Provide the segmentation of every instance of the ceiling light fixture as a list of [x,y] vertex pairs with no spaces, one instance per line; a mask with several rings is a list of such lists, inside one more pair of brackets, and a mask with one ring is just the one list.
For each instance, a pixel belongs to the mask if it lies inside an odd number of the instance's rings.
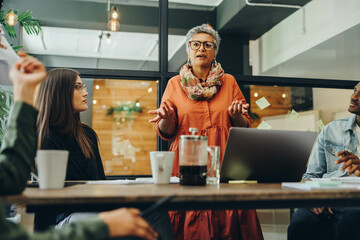
[[108,33],[106,35],[107,39],[106,37],[106,42],[107,44],[111,44],[111,35],[112,34]]
[[[120,23],[117,19],[119,18],[119,14],[118,9],[116,6],[113,6],[109,12],[109,20],[107,26],[108,30],[113,31],[111,32],[119,31],[120,27]],[[109,4],[108,7],[110,6]]]
[[113,6],[110,12],[110,15],[112,19],[117,19],[119,17],[119,13],[117,7],[115,6]]
[[115,19],[111,19],[111,21],[110,19],[107,26],[110,31],[114,32],[119,31],[120,27],[120,23]]
[[5,17],[5,22],[6,20],[7,25],[12,26],[16,25],[18,21],[18,17],[14,12],[12,9]]

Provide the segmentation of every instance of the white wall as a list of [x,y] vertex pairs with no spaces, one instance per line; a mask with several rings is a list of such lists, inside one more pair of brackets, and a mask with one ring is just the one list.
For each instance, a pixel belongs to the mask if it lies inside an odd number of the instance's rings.
[[351,93],[354,91],[352,90],[329,89],[319,88],[313,88],[313,110],[320,110],[320,118],[323,122],[325,124],[329,123],[330,121],[334,120],[339,117],[343,117],[346,115],[350,115],[350,113],[347,114],[347,110],[349,106]]
[[[273,28],[256,41],[252,46],[259,49],[253,49],[252,53],[258,52],[259,55],[253,57],[253,75],[259,75],[267,71],[328,40],[347,30],[360,24],[360,1],[356,0],[313,0],[304,7],[305,11],[305,18],[306,34],[303,33],[302,11],[298,10]],[[325,51],[324,58],[333,56],[337,52]]]

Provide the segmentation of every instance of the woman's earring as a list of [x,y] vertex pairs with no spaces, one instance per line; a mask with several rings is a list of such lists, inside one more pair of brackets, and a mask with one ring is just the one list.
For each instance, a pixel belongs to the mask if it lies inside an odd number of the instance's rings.
[[217,65],[217,61],[214,59],[211,64],[212,68],[215,68]]
[[190,59],[190,57],[187,61],[187,65],[190,67],[192,67],[192,63]]

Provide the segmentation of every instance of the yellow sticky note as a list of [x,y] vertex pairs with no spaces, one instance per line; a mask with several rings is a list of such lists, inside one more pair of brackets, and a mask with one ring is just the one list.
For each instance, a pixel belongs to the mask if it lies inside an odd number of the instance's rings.
[[320,130],[321,131],[324,127],[325,126],[322,120],[320,119],[318,122],[318,126]]
[[289,115],[289,120],[290,120],[294,122],[296,122],[297,118],[298,120],[299,113],[298,113],[294,110],[292,110]]
[[263,120],[258,126],[257,129],[269,129],[267,130],[272,129],[271,125],[267,123],[267,122]]
[[259,99],[256,101],[256,103],[261,110],[262,110],[267,107],[271,105],[270,104],[265,97],[263,97]]
[[258,183],[257,180],[229,180],[228,184],[229,183],[230,184],[234,183],[235,185],[235,183],[250,184],[254,184]]

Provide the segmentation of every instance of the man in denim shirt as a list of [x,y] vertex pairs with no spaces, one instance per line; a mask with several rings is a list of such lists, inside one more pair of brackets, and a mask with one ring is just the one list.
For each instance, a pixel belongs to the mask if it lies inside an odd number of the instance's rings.
[[[348,111],[354,115],[334,121],[325,126],[319,135],[313,150],[306,173],[303,175],[303,179],[317,178],[344,177],[354,174],[360,177],[360,161],[358,157],[360,154],[360,127],[360,82],[354,87],[354,91],[351,96]],[[321,207],[323,208],[299,209],[293,215],[288,231],[288,240],[301,239],[358,239],[360,235],[360,208],[335,208]]]

